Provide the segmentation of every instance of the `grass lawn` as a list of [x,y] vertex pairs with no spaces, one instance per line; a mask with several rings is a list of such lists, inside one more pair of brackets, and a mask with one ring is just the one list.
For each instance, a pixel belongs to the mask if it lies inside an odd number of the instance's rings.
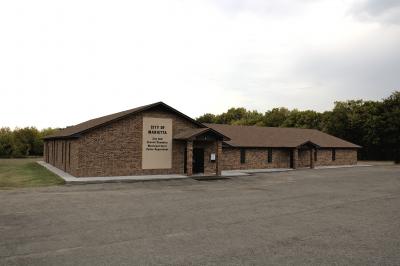
[[6,188],[29,187],[59,185],[64,183],[64,180],[59,177],[35,162],[39,159],[37,158],[28,158],[26,159],[0,159],[0,188],[2,189]]

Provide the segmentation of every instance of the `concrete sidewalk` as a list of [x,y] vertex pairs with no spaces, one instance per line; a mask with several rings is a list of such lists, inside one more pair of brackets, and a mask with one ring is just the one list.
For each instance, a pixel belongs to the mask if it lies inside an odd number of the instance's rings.
[[150,175],[128,176],[117,176],[95,177],[80,177],[78,178],[67,173],[43,161],[37,161],[37,163],[41,165],[50,171],[64,179],[67,184],[83,184],[96,183],[119,182],[136,182],[145,181],[164,180],[185,179],[189,176],[181,175]]
[[295,169],[287,168],[272,168],[270,169],[252,169],[234,170],[228,170],[222,171],[221,175],[224,176],[228,177],[229,176],[247,176],[256,173],[265,173],[282,172],[291,171]]
[[[228,170],[222,171],[221,175],[225,177],[244,176],[248,176],[253,174],[262,173],[266,173],[283,172],[296,170],[297,169],[287,168],[272,168],[268,169],[253,169],[233,170]],[[320,166],[313,168],[316,169],[331,169],[342,168],[363,167],[368,167],[373,165],[365,164],[358,164],[356,165],[347,165],[327,166]],[[298,168],[301,169],[309,169],[309,167],[305,167],[307,168]]]
[[341,168],[345,168],[362,167],[369,167],[373,165],[365,164],[357,164],[355,165],[344,165],[328,166],[318,166],[314,168],[317,169],[330,169]]
[[[148,175],[126,176],[117,176],[95,177],[76,177],[69,174],[43,161],[37,161],[37,163],[41,165],[50,171],[64,179],[67,184],[83,184],[96,183],[119,182],[135,182],[146,181],[167,180],[184,179],[191,178],[195,179],[201,177],[207,177],[204,175],[197,175],[189,176],[176,174],[164,175]],[[295,169],[287,168],[273,168],[269,169],[254,169],[232,170],[226,170],[221,172],[221,177],[229,177],[248,176],[259,173],[268,173],[283,172],[292,171]],[[325,169],[340,168],[361,167],[372,166],[364,164],[362,165],[357,165],[326,166],[315,167],[315,169]]]
[[[149,175],[127,176],[117,176],[95,177],[76,177],[43,161],[37,161],[37,163],[41,165],[50,171],[59,176],[68,184],[84,184],[97,183],[120,182],[136,182],[145,181],[168,180],[185,179],[190,178],[194,179],[199,178],[204,178],[209,176],[203,175],[197,175],[189,176],[176,174],[166,175]],[[225,178],[230,177],[245,176],[249,176],[256,173],[265,173],[280,172],[291,171],[294,169],[284,168],[274,168],[272,169],[256,169],[236,170],[222,171],[221,176]]]

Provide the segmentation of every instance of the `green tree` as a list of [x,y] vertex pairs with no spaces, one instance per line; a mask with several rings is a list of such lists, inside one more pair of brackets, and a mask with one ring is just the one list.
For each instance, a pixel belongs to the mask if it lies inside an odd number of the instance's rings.
[[5,127],[0,129],[0,157],[6,158],[13,157],[40,156],[43,154],[43,137],[54,133],[57,129],[48,128],[38,131],[35,127],[15,128],[13,131],[9,128]]
[[13,155],[16,157],[21,157],[31,155],[38,155],[34,153],[40,153],[40,145],[41,147],[40,135],[37,129],[33,127],[27,127],[23,128],[18,128],[14,130],[14,140],[15,144],[14,153]]
[[323,118],[322,129],[328,133],[355,143],[361,145],[363,148],[360,153],[360,157],[363,159],[383,159],[382,148],[380,141],[381,116],[382,114],[381,107],[382,103],[374,101],[350,100],[352,101],[340,102],[335,102],[335,108],[330,112],[324,113]]
[[282,126],[287,127],[307,128],[320,129],[321,129],[322,119],[322,114],[311,110],[301,111],[294,109],[289,114],[285,120],[282,124]]
[[4,128],[0,128],[0,157],[11,157],[14,147],[13,137],[13,133],[10,128],[6,127],[2,127]]
[[242,118],[238,120],[232,121],[231,124],[238,125],[257,125],[262,126],[263,124],[263,114],[258,112],[254,110],[255,111],[246,111],[246,112]]
[[216,121],[214,122],[221,124],[233,124],[234,122],[239,120],[245,118],[247,111],[246,109],[241,107],[242,108],[231,108],[226,112],[216,116]]
[[381,129],[382,137],[381,135],[382,146],[384,150],[386,157],[392,158],[396,163],[400,163],[400,91],[395,91],[392,95],[387,98],[383,100],[382,106]]
[[215,123],[216,119],[216,116],[215,115],[210,113],[207,113],[197,118],[196,120],[201,123]]
[[281,127],[286,119],[287,119],[290,113],[290,112],[287,108],[281,107],[279,108],[273,108],[272,110],[268,111],[264,114],[263,124],[266,126],[271,127]]

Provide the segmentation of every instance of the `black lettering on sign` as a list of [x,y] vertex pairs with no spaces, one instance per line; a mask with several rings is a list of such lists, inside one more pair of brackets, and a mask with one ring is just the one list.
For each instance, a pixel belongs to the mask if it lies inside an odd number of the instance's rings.
[[143,117],[143,133],[142,152],[142,169],[167,169],[172,167],[172,123],[172,119]]

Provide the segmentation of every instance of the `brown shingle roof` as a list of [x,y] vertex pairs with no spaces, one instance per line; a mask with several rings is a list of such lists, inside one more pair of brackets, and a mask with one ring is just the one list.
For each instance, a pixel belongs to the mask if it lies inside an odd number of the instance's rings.
[[333,147],[340,148],[360,148],[360,146],[354,144],[333,136],[314,129],[286,128],[270,127],[248,126],[242,126],[219,124],[203,124],[225,135],[232,140],[224,142],[227,144],[234,147],[286,147],[290,148],[297,147],[307,142],[311,142],[323,148]]
[[109,123],[126,117],[127,116],[156,107],[160,106],[181,116],[196,124],[201,127],[205,126],[173,108],[166,104],[162,102],[157,102],[155,103],[139,107],[124,111],[101,117],[89,120],[85,122],[69,127],[62,129],[51,135],[44,137],[44,139],[63,138],[74,137],[78,137],[80,133],[82,133],[95,128],[105,125]]

